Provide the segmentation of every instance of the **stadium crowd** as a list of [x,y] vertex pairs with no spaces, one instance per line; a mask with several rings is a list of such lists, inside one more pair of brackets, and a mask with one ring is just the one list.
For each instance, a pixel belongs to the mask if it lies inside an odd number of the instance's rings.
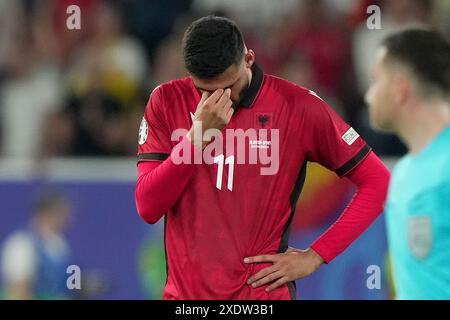
[[[248,47],[256,52],[256,60],[265,72],[274,74],[316,91],[345,119],[354,126],[379,155],[401,155],[405,149],[395,137],[376,133],[370,129],[364,98],[369,79],[369,67],[378,42],[392,32],[411,27],[433,28],[450,35],[450,2],[435,0],[181,0],[122,0],[112,1],[88,0],[0,0],[0,157],[39,159],[51,157],[82,156],[119,156],[132,157],[136,154],[138,127],[149,95],[154,87],[163,82],[187,75],[182,63],[180,48],[182,35],[187,25],[198,17],[209,14],[223,15],[235,20],[242,29]],[[68,30],[66,26],[67,6],[77,4],[81,10],[81,30]],[[371,30],[366,26],[369,5],[378,5],[381,9],[381,29]]]

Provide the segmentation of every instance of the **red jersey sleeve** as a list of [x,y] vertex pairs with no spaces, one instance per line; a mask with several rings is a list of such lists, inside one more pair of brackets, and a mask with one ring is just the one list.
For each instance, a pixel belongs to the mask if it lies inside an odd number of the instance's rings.
[[331,170],[336,172],[339,176],[344,176],[349,172],[368,155],[371,149],[353,128],[342,120],[321,98],[317,96],[314,92],[310,91],[306,98],[305,120],[305,125],[307,126],[308,142],[307,160],[319,163]]
[[172,148],[171,136],[169,128],[167,128],[164,118],[164,109],[163,91],[161,86],[158,86],[151,94],[146,107],[145,113],[141,122],[139,130],[138,149],[138,162],[145,161],[163,161],[170,155]]

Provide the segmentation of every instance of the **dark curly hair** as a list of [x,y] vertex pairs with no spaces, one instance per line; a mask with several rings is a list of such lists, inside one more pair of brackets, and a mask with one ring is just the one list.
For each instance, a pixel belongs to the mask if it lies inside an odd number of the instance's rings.
[[223,73],[229,67],[233,64],[238,65],[242,60],[244,52],[244,43],[242,35],[239,29],[235,23],[227,18],[210,15],[197,20],[190,25],[184,34],[182,46],[183,55],[185,66],[189,73],[199,78],[209,79],[214,78]]

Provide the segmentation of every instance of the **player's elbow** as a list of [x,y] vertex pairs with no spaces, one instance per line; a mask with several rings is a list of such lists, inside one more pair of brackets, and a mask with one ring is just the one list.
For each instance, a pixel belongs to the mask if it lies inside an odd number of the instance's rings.
[[147,205],[143,205],[137,198],[136,201],[136,205],[137,211],[140,217],[146,222],[150,224],[154,224],[158,222],[163,215],[163,213],[156,211],[154,207]]
[[387,167],[383,164],[382,164],[377,168],[376,181],[377,188],[375,189],[379,191],[380,197],[383,201],[383,202],[386,200],[388,192],[390,179],[390,172]]
[[164,211],[155,206],[153,202],[150,197],[145,197],[140,190],[138,186],[135,192],[135,196],[136,208],[139,215],[144,221],[150,224],[154,224],[158,222],[163,215]]
[[349,178],[358,186],[358,192],[363,193],[371,199],[374,203],[376,203],[380,213],[383,211],[388,192],[390,179],[390,172],[383,162],[372,152],[354,171],[350,173]]
[[375,199],[379,206],[377,211],[380,213],[384,210],[385,203],[387,198],[390,180],[390,172],[386,166],[380,162],[380,164],[377,168],[376,172],[374,172],[368,182],[369,186],[367,186],[371,189]]
[[158,222],[162,216],[163,215],[158,215],[147,213],[146,212],[142,213],[141,211],[138,211],[139,214],[142,219],[149,224],[154,224]]
[[372,186],[372,189],[377,191],[381,198],[386,199],[390,180],[390,172],[384,163],[372,151],[362,164],[360,168],[357,180],[360,180],[361,184]]

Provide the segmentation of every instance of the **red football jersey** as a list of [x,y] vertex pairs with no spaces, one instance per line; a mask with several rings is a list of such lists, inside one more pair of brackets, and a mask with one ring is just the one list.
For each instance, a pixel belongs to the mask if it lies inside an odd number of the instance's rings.
[[[216,153],[213,163],[193,164],[196,168],[186,188],[175,204],[165,215],[165,237],[168,275],[163,299],[295,299],[295,282],[290,283],[267,293],[264,286],[255,289],[245,283],[249,277],[270,264],[243,264],[244,257],[283,252],[287,249],[290,226],[305,178],[307,161],[317,162],[343,176],[358,164],[371,150],[357,133],[347,124],[321,99],[314,92],[277,77],[266,74],[255,64],[251,83],[226,129],[253,129],[258,135],[245,137],[244,150],[247,159],[254,150],[268,152],[272,157],[273,163],[238,163],[237,145],[229,147],[228,135],[223,134],[224,148],[222,154]],[[138,161],[164,161],[178,142],[171,139],[172,132],[180,128],[189,129],[192,125],[192,117],[200,100],[200,95],[191,78],[187,77],[160,85],[151,94],[140,130]],[[261,169],[272,167],[270,174],[261,174]]]

